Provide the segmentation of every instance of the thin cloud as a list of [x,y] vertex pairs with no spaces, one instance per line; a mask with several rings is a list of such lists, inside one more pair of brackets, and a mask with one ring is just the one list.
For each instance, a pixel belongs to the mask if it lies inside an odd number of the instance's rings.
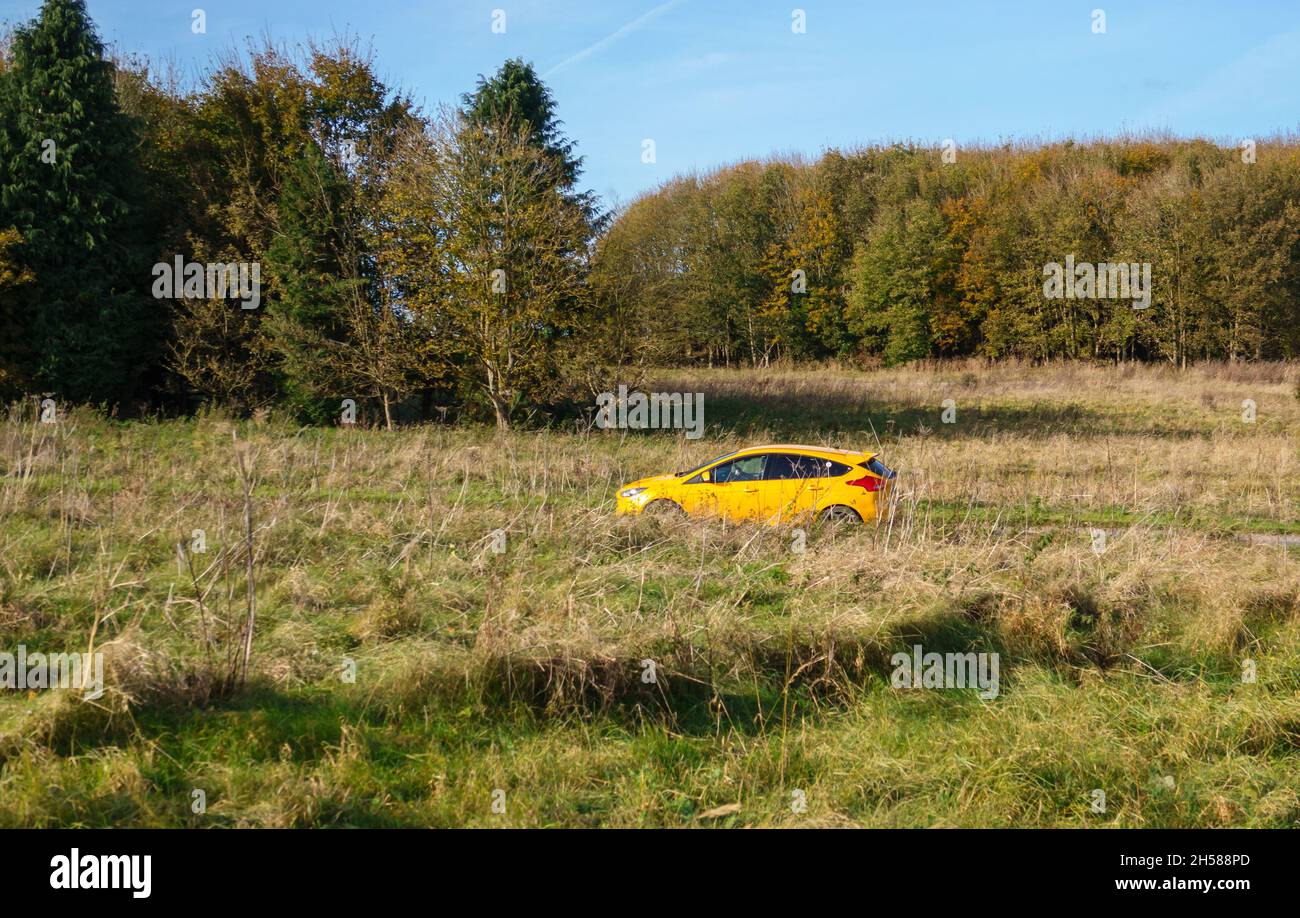
[[546,78],[602,50],[684,2],[684,0],[668,0],[621,27],[610,35],[583,49],[553,67],[542,76]]
[[1242,100],[1250,100],[1256,111],[1269,104],[1284,110],[1288,104],[1287,92],[1294,84],[1300,58],[1300,30],[1276,34],[1245,52],[1241,57],[1218,68],[1194,88],[1170,98],[1161,105],[1152,106],[1146,113],[1148,121],[1208,113],[1226,116],[1242,110]]

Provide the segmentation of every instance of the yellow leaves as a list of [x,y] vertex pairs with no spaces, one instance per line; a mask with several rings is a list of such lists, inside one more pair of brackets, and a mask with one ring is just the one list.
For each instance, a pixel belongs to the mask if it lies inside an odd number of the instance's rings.
[[0,289],[20,286],[32,282],[35,278],[34,274],[17,260],[16,251],[22,243],[21,234],[14,228],[0,229]]
[[497,409],[535,380],[547,379],[548,354],[544,331],[577,323],[585,294],[576,253],[584,251],[589,227],[579,206],[564,197],[558,165],[545,151],[529,142],[527,132],[504,123],[477,124],[448,114],[427,131],[413,131],[399,143],[400,154],[382,201],[385,219],[378,246],[380,265],[402,289],[402,303],[440,343],[449,357],[449,367],[486,392]]

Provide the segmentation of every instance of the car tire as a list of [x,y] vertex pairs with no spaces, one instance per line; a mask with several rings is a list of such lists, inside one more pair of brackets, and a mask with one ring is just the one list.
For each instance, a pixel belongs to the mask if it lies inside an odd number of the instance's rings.
[[685,516],[683,508],[673,500],[660,498],[653,500],[644,508],[643,513],[650,516],[661,519],[679,518]]
[[824,525],[837,529],[850,525],[860,525],[863,517],[850,507],[839,505],[833,505],[822,510],[817,518],[817,524]]

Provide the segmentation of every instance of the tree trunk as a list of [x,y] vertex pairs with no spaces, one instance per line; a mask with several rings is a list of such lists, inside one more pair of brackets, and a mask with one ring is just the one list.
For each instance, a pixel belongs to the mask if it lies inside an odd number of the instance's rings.
[[504,431],[510,428],[508,413],[502,399],[494,393],[490,396],[494,413],[495,421],[497,429]]

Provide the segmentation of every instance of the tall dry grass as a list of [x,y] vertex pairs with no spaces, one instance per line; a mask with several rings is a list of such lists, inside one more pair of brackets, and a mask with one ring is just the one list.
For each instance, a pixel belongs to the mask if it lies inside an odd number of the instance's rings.
[[[18,783],[80,767],[76,757],[117,746],[131,749],[134,775],[166,736],[231,709],[209,651],[215,618],[238,630],[256,594],[247,701],[292,723],[313,723],[313,710],[372,723],[371,742],[395,743],[462,709],[491,722],[522,706],[569,743],[575,723],[709,738],[711,756],[744,765],[765,794],[802,768],[822,768],[860,743],[866,714],[922,723],[937,745],[960,757],[989,730],[1011,743],[1036,742],[1031,698],[1047,692],[1063,716],[1096,726],[1105,710],[1124,721],[1113,742],[1143,747],[1146,728],[1116,707],[1164,699],[1172,744],[1212,771],[1225,755],[1249,757],[1271,782],[1276,771],[1293,774],[1300,719],[1300,574],[1293,547],[1243,540],[1244,535],[1296,533],[1298,404],[1290,393],[1293,367],[1240,374],[1236,369],[963,366],[858,373],[841,369],[661,374],[657,388],[705,392],[706,439],[616,432],[516,431],[424,426],[395,431],[313,430],[206,415],[189,422],[115,423],[78,408],[50,426],[14,410],[0,427],[0,641],[59,650],[84,648],[91,636],[109,656],[110,694],[93,706],[66,696],[0,697],[0,758]],[[902,474],[893,520],[846,534],[812,532],[802,553],[792,529],[614,518],[611,497],[620,483],[756,442],[793,440],[878,448]],[[990,650],[1003,655],[1002,700],[947,720],[888,689],[889,655],[916,642],[938,651]],[[332,776],[288,816],[271,814],[258,784],[231,763],[223,774],[240,823],[319,824],[330,805],[355,814],[348,787],[360,753],[340,736],[338,753],[313,752],[312,767]],[[949,767],[928,755],[914,794],[885,789],[870,807],[823,813],[825,820],[916,824],[922,799],[956,822],[993,818],[982,805],[950,809],[931,793]],[[230,451],[232,433],[257,457],[248,529],[242,477]],[[556,759],[572,766],[620,754],[588,737]],[[194,529],[205,529],[209,553],[189,555],[207,574],[195,576],[176,558]],[[990,780],[989,795],[1044,807],[1040,791]],[[170,822],[145,780],[132,818]],[[777,776],[738,750],[752,743],[780,750]],[[1183,810],[1153,813],[1134,803],[1127,824],[1191,819]],[[451,825],[458,792],[443,787],[429,805]],[[1242,824],[1259,814],[1232,800],[1213,824]],[[27,823],[55,812],[34,803],[27,816],[0,807],[0,820]],[[1202,727],[1240,739],[1196,752]],[[1259,665],[1258,689],[1240,687],[1244,660]],[[1197,699],[1218,692],[1223,722]],[[1071,810],[1048,807],[1046,822],[1069,822]],[[1240,420],[1245,398],[1257,403],[1255,422]],[[955,403],[956,423],[941,422],[943,400]]]

